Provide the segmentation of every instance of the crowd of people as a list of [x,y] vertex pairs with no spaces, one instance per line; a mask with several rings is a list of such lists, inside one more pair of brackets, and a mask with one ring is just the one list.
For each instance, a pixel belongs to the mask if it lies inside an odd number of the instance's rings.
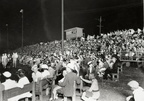
[[[116,73],[119,66],[121,66],[121,62],[120,59],[122,55],[127,56],[133,56],[137,55],[136,52],[141,52],[139,53],[143,54],[144,46],[144,30],[139,30],[135,31],[132,29],[128,29],[130,30],[124,30],[112,32],[106,34],[102,34],[97,36],[92,36],[88,35],[87,38],[82,37],[81,39],[77,40],[65,40],[64,43],[64,49],[61,49],[61,46],[62,42],[57,40],[56,41],[48,42],[47,43],[41,42],[38,44],[23,47],[15,50],[9,53],[4,53],[1,57],[1,61],[0,61],[5,69],[8,68],[17,68],[17,62],[20,64],[29,66],[31,69],[33,73],[31,75],[33,81],[38,82],[38,81],[43,79],[55,77],[56,84],[57,86],[53,88],[51,99],[56,99],[57,97],[57,92],[63,93],[65,97],[66,96],[72,96],[73,91],[69,92],[68,89],[72,89],[73,81],[77,81],[78,84],[80,79],[81,80],[87,83],[90,83],[91,85],[82,95],[82,99],[85,101],[90,101],[94,100],[94,101],[98,99],[100,95],[98,84],[96,77],[101,77],[104,79],[112,79],[112,73]],[[12,65],[10,66],[9,64],[11,61]],[[92,94],[88,93],[92,91]],[[137,101],[141,101],[139,100],[134,100]],[[89,95],[88,97],[86,96]]]

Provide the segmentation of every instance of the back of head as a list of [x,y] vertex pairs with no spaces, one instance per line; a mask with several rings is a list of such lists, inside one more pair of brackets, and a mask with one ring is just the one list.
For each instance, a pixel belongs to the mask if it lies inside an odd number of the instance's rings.
[[17,73],[18,77],[20,77],[21,78],[25,76],[25,74],[24,70],[20,69],[18,69]]

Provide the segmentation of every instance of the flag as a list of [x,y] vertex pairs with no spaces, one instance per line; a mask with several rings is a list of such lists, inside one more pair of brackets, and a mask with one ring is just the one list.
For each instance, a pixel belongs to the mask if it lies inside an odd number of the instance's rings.
[[23,13],[23,9],[21,9],[20,12]]

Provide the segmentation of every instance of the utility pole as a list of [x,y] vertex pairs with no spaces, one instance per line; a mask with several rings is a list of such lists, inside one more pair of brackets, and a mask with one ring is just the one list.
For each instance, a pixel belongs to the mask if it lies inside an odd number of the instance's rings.
[[2,41],[1,34],[1,28],[0,30],[0,46]]
[[64,0],[61,1],[61,7],[62,5],[61,9],[62,7],[61,12],[61,36],[62,40],[61,38],[62,42],[61,41],[62,45],[62,55],[64,52]]
[[7,32],[7,52],[9,48],[9,37],[8,28],[8,24],[6,24]]
[[101,35],[101,31],[103,26],[101,25],[102,21],[102,17],[100,16],[99,20],[98,18],[99,23],[100,24],[96,26],[99,27],[99,35]]

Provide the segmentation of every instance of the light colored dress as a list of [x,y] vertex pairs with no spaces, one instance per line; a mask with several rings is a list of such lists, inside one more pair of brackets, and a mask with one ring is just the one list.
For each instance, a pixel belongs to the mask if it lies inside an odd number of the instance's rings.
[[98,82],[95,78],[94,80],[93,78],[91,86],[88,90],[90,92],[92,92],[92,96],[90,97],[86,97],[86,93],[85,91],[82,95],[82,99],[85,101],[97,101],[95,100],[99,99],[100,95],[99,86],[98,87]]

